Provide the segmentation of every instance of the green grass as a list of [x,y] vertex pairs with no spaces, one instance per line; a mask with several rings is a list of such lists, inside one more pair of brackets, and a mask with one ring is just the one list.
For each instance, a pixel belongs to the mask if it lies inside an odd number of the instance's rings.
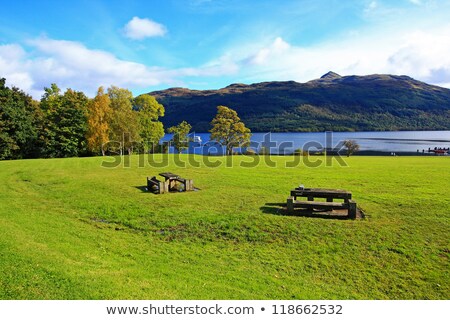
[[[285,168],[284,163],[293,158],[277,156],[275,169],[262,163],[254,168],[243,168],[237,164],[249,158],[234,157],[234,168],[177,167],[171,162],[167,168],[137,167],[137,157],[131,157],[131,168],[106,169],[101,167],[102,158],[86,158],[10,161],[0,161],[0,299],[450,299],[450,236],[450,157],[353,157],[346,159],[349,167],[331,166]],[[290,190],[301,182],[306,186],[349,189],[367,217],[363,220],[335,220],[279,215],[275,204],[285,202]],[[164,171],[171,171],[192,179],[201,190],[197,192],[157,195],[144,192],[137,187],[144,186],[146,177]]]

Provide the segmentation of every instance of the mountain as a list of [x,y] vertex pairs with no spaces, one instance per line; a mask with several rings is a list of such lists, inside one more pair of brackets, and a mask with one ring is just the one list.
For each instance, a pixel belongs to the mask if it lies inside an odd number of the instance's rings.
[[197,132],[207,132],[210,128],[210,122],[215,115],[217,105],[224,105],[236,110],[243,121],[254,132],[268,131],[277,132],[318,131],[330,130],[336,131],[423,130],[450,130],[450,90],[418,81],[407,76],[402,76],[379,74],[363,76],[342,76],[331,71],[319,78],[305,83],[298,83],[293,81],[275,82],[265,82],[248,85],[237,83],[218,90],[192,90],[184,88],[173,88],[149,93],[165,106],[166,112],[163,122],[167,128],[184,120],[189,122]]
[[326,80],[331,81],[335,79],[338,79],[342,78],[340,75],[332,71],[329,71],[329,72],[325,74],[321,77],[320,78],[321,80],[326,81]]

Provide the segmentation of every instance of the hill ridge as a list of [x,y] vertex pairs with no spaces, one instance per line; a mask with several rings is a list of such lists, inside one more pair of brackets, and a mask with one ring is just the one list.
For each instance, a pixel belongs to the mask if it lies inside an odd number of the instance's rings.
[[167,127],[185,120],[192,124],[197,132],[210,130],[209,123],[214,116],[218,105],[226,105],[236,110],[243,121],[254,131],[290,132],[301,131],[321,131],[326,130],[343,131],[390,130],[450,130],[450,89],[440,87],[422,82],[405,75],[375,74],[362,76],[356,75],[343,76],[331,71],[319,78],[303,83],[292,81],[272,81],[249,84],[234,83],[220,89],[212,90],[193,90],[186,88],[173,88],[150,92],[166,109],[166,115],[162,120]]

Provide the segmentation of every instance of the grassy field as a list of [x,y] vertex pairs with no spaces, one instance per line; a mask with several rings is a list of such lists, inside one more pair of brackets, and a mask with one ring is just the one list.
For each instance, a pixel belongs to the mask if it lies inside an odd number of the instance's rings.
[[[234,167],[209,168],[205,166],[180,168],[171,161],[167,168],[138,167],[137,157],[130,157],[130,168],[101,168],[102,158],[87,158],[9,161],[0,161],[0,299],[450,299],[450,157],[353,157],[346,159],[349,167],[331,166],[285,168],[284,163],[293,159],[288,157],[274,158],[277,164],[274,169],[262,163],[253,168],[244,168],[238,163],[248,158],[233,157]],[[365,219],[355,221],[288,216],[280,214],[277,204],[285,202],[290,190],[301,182],[306,186],[349,189],[366,215]],[[143,191],[146,177],[169,170],[193,179],[200,192],[154,195]]]

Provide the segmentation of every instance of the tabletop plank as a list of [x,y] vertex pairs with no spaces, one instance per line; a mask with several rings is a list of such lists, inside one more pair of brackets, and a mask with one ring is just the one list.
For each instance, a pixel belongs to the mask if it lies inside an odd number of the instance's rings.
[[164,173],[159,173],[159,175],[167,179],[175,179],[179,178],[179,175],[169,172],[162,172]]
[[307,188],[309,189],[301,189],[303,190],[297,189],[291,190],[291,196],[302,197],[309,197],[307,196],[314,197],[325,198],[329,197],[332,198],[336,198],[351,199],[352,193],[346,190],[332,189],[309,188]]

